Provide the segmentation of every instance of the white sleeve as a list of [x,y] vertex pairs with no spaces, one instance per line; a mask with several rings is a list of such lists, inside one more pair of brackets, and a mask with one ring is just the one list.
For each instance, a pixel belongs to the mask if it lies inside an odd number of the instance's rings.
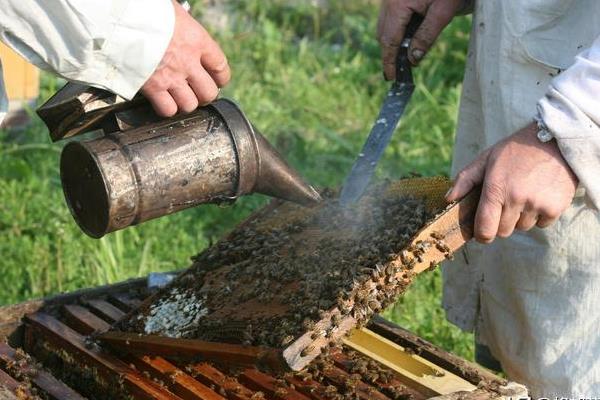
[[175,20],[174,6],[171,0],[0,0],[0,39],[38,67],[58,74],[69,80],[87,84],[107,89],[127,99],[131,99],[154,71],[164,54],[172,36]]
[[595,206],[600,209],[600,37],[594,41],[592,47],[578,55],[573,65],[553,79],[547,93],[538,103],[538,115],[556,140],[563,156],[579,179],[581,185],[586,189],[586,193]]

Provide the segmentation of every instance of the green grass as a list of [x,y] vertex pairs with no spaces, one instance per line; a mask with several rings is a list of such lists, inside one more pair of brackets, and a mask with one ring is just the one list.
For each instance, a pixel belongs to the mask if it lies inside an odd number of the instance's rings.
[[[377,10],[373,2],[366,0],[331,0],[326,8],[315,7],[303,2],[245,0],[230,3],[228,28],[211,29],[228,55],[235,76],[223,95],[236,99],[254,123],[309,180],[319,186],[338,186],[349,169],[370,128],[389,84],[382,80],[378,45],[374,38]],[[37,120],[30,128],[16,137],[0,131],[0,304],[7,304],[62,291],[114,282],[153,272],[188,267],[190,258],[268,200],[261,196],[246,197],[230,207],[203,206],[112,234],[100,240],[87,239],[76,227],[64,203],[58,175],[58,160],[61,144],[50,144],[45,127]],[[425,175],[444,175],[448,173],[470,21],[463,17],[453,23],[415,74],[417,88],[408,109],[380,167],[380,176],[396,178],[414,173]],[[472,358],[471,336],[461,333],[446,322],[440,306],[441,285],[439,271],[421,276],[404,298],[385,315],[437,344],[465,357]],[[44,74],[41,101],[57,89],[62,83]],[[197,2],[193,8],[201,20],[207,11]]]

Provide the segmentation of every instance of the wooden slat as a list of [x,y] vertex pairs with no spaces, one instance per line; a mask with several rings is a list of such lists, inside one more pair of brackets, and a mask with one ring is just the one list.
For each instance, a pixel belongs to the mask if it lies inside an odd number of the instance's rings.
[[96,332],[103,332],[108,330],[111,325],[107,322],[94,314],[86,308],[78,305],[65,305],[63,308],[63,313],[67,324],[78,332],[84,335],[89,335]]
[[[360,380],[356,382],[355,391],[359,399],[370,400],[389,400],[389,397],[380,392],[374,387]],[[351,374],[337,367],[333,366],[328,368],[323,369],[322,374],[337,387],[342,387],[346,386],[348,381],[352,379]]]
[[138,370],[147,371],[155,378],[160,380],[168,386],[170,390],[185,400],[196,400],[200,399],[213,400],[222,400],[226,399],[207,386],[195,379],[173,364],[161,357],[141,356],[142,357],[132,356],[128,359],[135,365]]
[[113,305],[106,301],[102,300],[93,299],[85,302],[86,305],[89,306],[90,310],[96,314],[103,319],[105,319],[112,323],[113,323],[122,318],[125,314],[125,313]]
[[[476,187],[457,203],[453,205],[441,214],[437,216],[417,233],[411,242],[412,245],[430,240],[433,232],[442,235],[450,253],[453,253],[458,250],[473,237],[474,222],[475,214],[479,200],[481,191],[480,187]],[[413,269],[413,273],[419,273],[430,269],[432,265],[437,265],[446,259],[447,253],[439,249],[435,246],[433,246],[424,253],[421,260],[416,263]]]
[[52,376],[49,372],[32,365],[27,359],[19,358],[15,349],[4,343],[0,343],[0,367],[5,368],[9,365],[18,369],[19,375],[28,377],[35,387],[44,392],[47,397],[54,400],[83,400],[85,398],[63,383]]
[[229,399],[238,400],[250,400],[255,392],[244,386],[238,381],[230,376],[224,374],[213,366],[207,363],[197,363],[195,364],[189,365],[185,368],[192,372],[196,379],[208,385],[214,385],[217,389],[220,392],[224,391]]
[[142,302],[141,300],[131,297],[126,294],[122,293],[118,293],[108,297],[108,301],[117,307],[124,312],[128,312],[138,307]]
[[14,393],[0,383],[0,399],[5,400],[20,400],[19,397],[18,399]]
[[264,392],[269,399],[276,398],[274,399],[297,400],[311,400],[301,393],[291,388],[280,385],[275,378],[271,376],[254,369],[246,369],[240,375],[238,379],[247,386],[253,389]]
[[283,369],[287,367],[276,350],[265,348],[224,343],[209,342],[192,339],[168,338],[150,335],[141,335],[124,332],[107,332],[98,336],[99,340],[108,346],[141,355],[151,354],[169,358],[173,357],[184,360],[194,359],[200,357],[204,359],[213,360],[230,365],[264,365],[276,370]]
[[318,382],[311,379],[303,380],[290,374],[285,375],[285,379],[289,384],[294,385],[295,389],[305,395],[311,399],[316,400],[327,400],[331,399],[331,395],[327,395],[325,387]]
[[4,72],[4,79],[9,100],[35,100],[39,93],[39,71],[36,67],[29,63],[23,58],[10,48],[2,43],[0,43],[0,58],[2,59]]
[[[428,398],[428,396],[426,396],[414,389],[405,385],[399,380],[393,377],[389,382],[377,381],[372,385],[377,387],[383,394],[393,398],[398,397],[394,394],[401,392],[413,400],[420,400]],[[353,362],[345,353],[339,351],[330,353],[330,357],[334,361],[335,365],[349,373]],[[387,368],[383,366],[383,368]]]
[[6,372],[0,369],[0,395],[4,395],[6,393],[6,397],[13,395],[15,399],[39,399],[39,397],[35,396],[21,383],[16,380]]
[[[156,378],[168,385],[170,390],[182,398],[194,400],[198,399],[217,400],[225,399],[206,386],[196,380],[166,360],[160,357],[136,356],[132,356],[126,360],[131,362],[140,370],[144,370],[150,372]],[[111,327],[109,323],[99,318],[84,307],[73,305],[66,305],[64,308],[65,314],[68,318],[69,324],[80,333],[87,334],[104,331]]]
[[[180,398],[154,382],[148,379],[122,361],[109,354],[103,353],[93,347],[86,346],[84,337],[51,316],[41,312],[25,316],[25,321],[31,331],[36,333],[37,341],[42,337],[64,350],[71,353],[72,357],[84,364],[94,367],[105,376],[119,376],[122,380],[124,387],[132,394],[142,399],[176,400]],[[25,349],[29,352],[33,349]]]
[[496,382],[502,386],[507,384],[507,381],[473,363],[467,361],[440,348],[391,322],[388,321],[381,317],[377,316],[372,321],[368,328],[374,332],[399,345],[410,349],[429,361],[465,379],[475,385],[477,385],[483,380],[491,382]]
[[344,339],[344,344],[349,347],[397,372],[400,380],[421,392],[433,396],[447,394],[462,391],[471,391],[477,389],[474,385],[458,376],[451,373],[419,356],[406,351],[403,347],[367,329],[356,329],[349,337]]
[[39,311],[42,307],[57,306],[79,302],[82,297],[87,298],[94,298],[114,293],[125,291],[138,291],[145,287],[147,280],[146,278],[137,278],[114,284],[82,289],[71,292],[25,302],[0,308],[0,340],[14,332],[14,327],[20,324],[23,315]]

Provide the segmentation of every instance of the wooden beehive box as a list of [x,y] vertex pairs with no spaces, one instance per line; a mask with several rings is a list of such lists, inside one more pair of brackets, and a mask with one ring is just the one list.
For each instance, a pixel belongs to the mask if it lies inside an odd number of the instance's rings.
[[218,243],[196,257],[194,265],[163,290],[117,324],[115,331],[140,333],[146,335],[261,346],[277,350],[285,365],[294,370],[300,370],[306,366],[331,344],[337,342],[355,327],[364,325],[371,317],[393,302],[407,287],[415,275],[435,266],[471,237],[472,215],[477,198],[476,192],[458,204],[448,207],[443,197],[450,183],[444,178],[414,178],[377,185],[354,207],[343,209],[338,206],[334,195],[321,206],[309,209],[288,203],[275,202],[257,213]]
[[39,69],[30,64],[8,47],[0,42],[0,58],[4,72],[5,84],[9,100],[20,102],[27,102],[31,100],[35,100],[39,94]]
[[[102,400],[107,399],[166,399],[171,400],[192,399],[217,400],[228,399],[247,400],[274,399],[278,400],[371,399],[377,400],[404,399],[418,400],[427,398],[475,400],[496,399],[527,396],[523,386],[510,383],[462,359],[440,349],[396,325],[377,317],[369,323],[367,332],[382,337],[364,353],[355,349],[361,346],[361,338],[339,348],[301,372],[278,374],[248,366],[231,365],[223,360],[200,361],[184,361],[150,353],[138,354],[111,350],[92,341],[90,337],[108,329],[112,323],[140,304],[152,291],[147,288],[146,279],[142,278],[114,285],[89,289],[0,308],[0,399]],[[381,352],[397,359],[393,369],[388,367]],[[455,392],[456,384],[472,388],[465,391]]]

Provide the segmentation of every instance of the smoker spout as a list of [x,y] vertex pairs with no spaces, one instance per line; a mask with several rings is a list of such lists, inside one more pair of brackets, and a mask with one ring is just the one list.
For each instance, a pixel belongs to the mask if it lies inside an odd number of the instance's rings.
[[239,169],[238,195],[256,192],[305,205],[313,205],[321,201],[319,193],[302,178],[299,173],[290,166],[253,125],[246,117],[236,104],[225,99],[221,99],[212,105],[222,117],[229,129],[235,146]]
[[256,140],[260,159],[258,175],[254,191],[264,194],[308,206],[313,205],[321,201],[319,193],[300,176],[297,171],[290,167],[274,148],[267,141],[259,132],[255,130]]

